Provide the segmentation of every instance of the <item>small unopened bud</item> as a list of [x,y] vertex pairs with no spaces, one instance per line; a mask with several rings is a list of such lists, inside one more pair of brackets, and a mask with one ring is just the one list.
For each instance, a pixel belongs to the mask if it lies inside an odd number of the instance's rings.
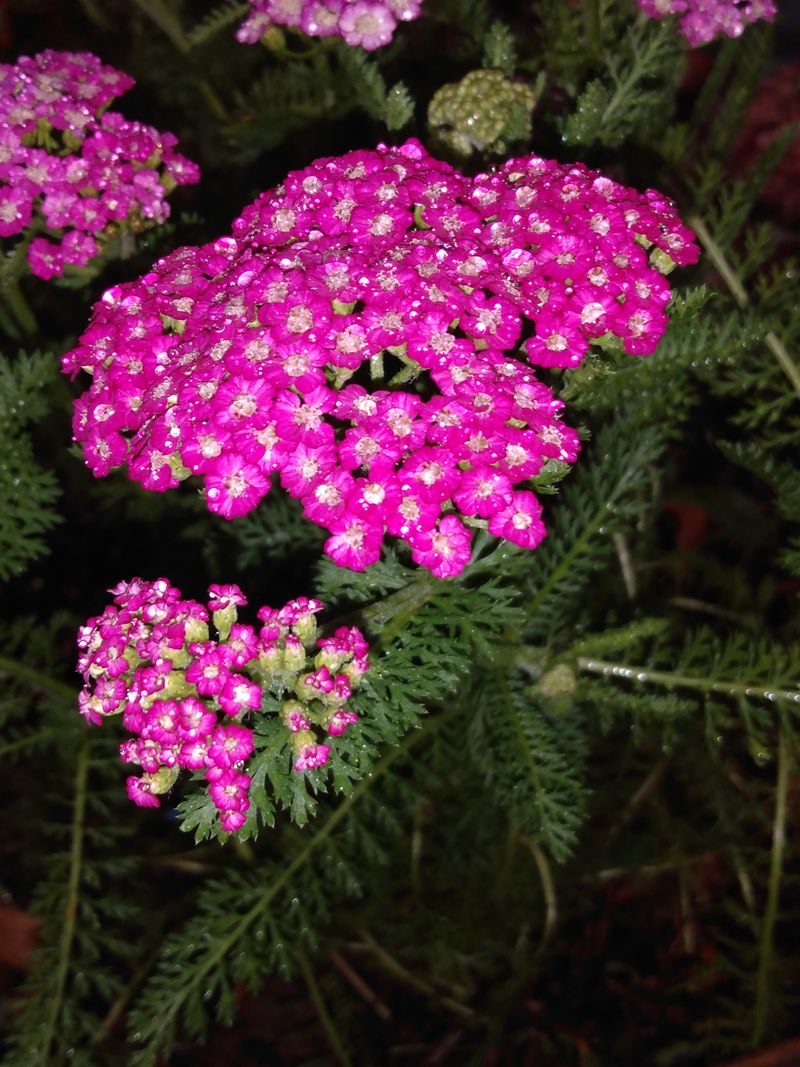
[[279,713],[282,720],[287,727],[293,734],[302,731],[308,731],[310,728],[310,724],[305,714],[305,708],[298,700],[287,700],[282,705]]
[[666,252],[656,247],[651,250],[649,260],[650,264],[662,274],[667,275],[675,268],[676,264],[674,260]]
[[305,667],[306,663],[306,650],[299,638],[290,632],[285,639],[285,647],[283,653],[283,669],[290,673],[297,673]]
[[159,699],[180,698],[192,695],[194,692],[194,688],[191,684],[187,682],[185,673],[181,670],[173,670],[167,675],[165,684],[163,688],[157,695]]
[[149,792],[156,795],[164,794],[170,790],[177,779],[179,772],[179,767],[162,767],[154,774],[148,774],[143,776],[143,780],[149,787]]
[[576,679],[573,670],[566,664],[559,664],[541,677],[536,687],[539,694],[548,699],[571,695],[576,689]]
[[316,640],[318,629],[314,614],[309,613],[304,615],[300,616],[292,628],[294,632],[306,646],[312,645]]
[[229,636],[231,628],[237,621],[238,617],[237,609],[234,604],[230,604],[224,608],[212,612],[212,620],[214,625],[218,632],[221,641],[226,641]]

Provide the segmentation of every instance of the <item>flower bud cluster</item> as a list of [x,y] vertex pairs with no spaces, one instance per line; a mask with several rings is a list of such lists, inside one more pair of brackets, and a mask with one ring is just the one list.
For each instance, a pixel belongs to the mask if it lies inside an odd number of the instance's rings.
[[[260,629],[237,622],[237,607],[247,604],[237,585],[210,586],[208,606],[184,598],[165,578],[150,582],[135,578],[113,588],[114,601],[78,631],[79,669],[85,683],[79,699],[80,711],[89,723],[98,724],[107,716],[120,714],[132,737],[121,745],[122,761],[140,766],[143,773],[127,779],[128,795],[138,806],[157,807],[160,795],[171,788],[181,770],[202,771],[224,831],[240,830],[250,808],[248,762],[254,751],[252,718],[263,713],[277,714],[290,735],[296,772],[323,766],[329,758],[330,746],[319,741],[320,732],[333,738],[358,719],[345,705],[368,667],[366,640],[356,628],[339,628],[332,637],[318,638],[315,617],[325,606],[317,599],[297,598],[278,610],[264,607],[259,610]],[[210,621],[217,635],[211,636]]]
[[774,20],[777,10],[773,0],[637,0],[642,11],[651,18],[660,19],[672,15],[678,15],[681,33],[692,47],[699,47],[722,35],[732,38],[739,37],[750,24],[761,19]]
[[103,244],[125,227],[135,231],[169,216],[168,193],[177,185],[197,182],[200,173],[196,165],[174,151],[176,137],[106,110],[110,102],[133,86],[133,78],[105,65],[94,55],[47,50],[33,57],[21,57],[14,65],[0,64],[0,237],[9,238],[25,233],[31,238],[26,251],[31,272],[44,280],[63,274],[65,266],[82,267],[103,250]]
[[443,144],[461,156],[468,157],[474,150],[483,151],[502,152],[509,142],[529,140],[532,128],[531,113],[537,101],[537,93],[533,86],[506,77],[501,71],[484,69],[470,71],[461,81],[444,85],[433,95],[428,110],[428,124]]
[[411,21],[419,16],[422,0],[249,0],[251,7],[250,13],[237,32],[237,38],[241,43],[257,43],[274,24],[300,30],[309,37],[339,36],[350,46],[360,46],[370,52],[390,42],[399,21]]
[[[203,478],[208,508],[229,519],[251,511],[267,493],[274,473],[311,520],[331,532],[325,550],[337,564],[359,570],[378,560],[385,533],[406,541],[416,562],[443,578],[459,574],[470,558],[471,527],[480,526],[523,547],[534,548],[545,534],[531,481],[549,460],[571,463],[578,456],[578,435],[560,419],[562,405],[530,366],[576,367],[594,340],[611,334],[635,355],[653,352],[667,323],[668,284],[659,269],[696,261],[698,249],[671,202],[652,190],[640,195],[580,165],[563,166],[537,157],[510,160],[494,172],[468,179],[414,142],[317,161],[253,203],[233,224],[233,235],[199,248],[179,248],[140,280],[106,291],[79,345],[64,357],[64,372],[91,371],[94,383],[76,403],[73,430],[96,477],[126,462],[131,476],[147,488],[163,492],[193,474]],[[527,360],[514,352],[521,340]]]

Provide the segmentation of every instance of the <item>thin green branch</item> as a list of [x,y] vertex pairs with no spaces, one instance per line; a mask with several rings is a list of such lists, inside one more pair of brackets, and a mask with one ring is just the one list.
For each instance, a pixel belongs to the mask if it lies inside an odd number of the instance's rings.
[[10,309],[16,322],[27,337],[34,336],[38,331],[37,321],[17,283],[9,280],[5,282],[2,294]]
[[779,895],[785,845],[788,797],[790,755],[786,729],[780,728],[778,743],[777,778],[769,880],[765,913],[762,921],[759,945],[752,1043],[753,1047],[760,1047],[766,1034],[771,990],[770,983],[775,927],[778,913]]
[[304,952],[299,952],[298,957],[298,962],[309,992],[310,997],[327,1037],[334,1055],[342,1067],[352,1067],[352,1062],[348,1055],[340,1038],[334,1022],[328,1011],[312,969]]
[[542,794],[542,783],[539,768],[531,752],[531,747],[521,725],[514,706],[506,674],[498,669],[495,673],[496,682],[498,689],[501,694],[507,717],[517,742],[517,751],[523,758],[529,769],[536,793]]
[[85,818],[90,745],[86,740],[78,753],[75,776],[73,814],[71,833],[70,862],[63,922],[59,943],[55,977],[49,1011],[44,1026],[43,1036],[37,1051],[37,1061],[45,1066],[50,1063],[50,1050],[58,1027],[70,965],[71,955],[77,921],[84,842],[84,822]]
[[555,931],[558,919],[557,897],[551,867],[545,851],[538,844],[527,837],[523,837],[522,840],[530,851],[535,861],[541,882],[545,903],[545,915],[542,933],[537,951],[537,956],[541,956]]
[[42,744],[50,740],[64,739],[61,731],[54,729],[46,729],[24,736],[0,746],[0,761],[13,753],[16,753],[28,747]]
[[174,11],[162,0],[135,0],[137,5],[162,31],[172,42],[181,53],[186,54],[189,50],[189,45],[179,20]]
[[465,1019],[475,1017],[475,1013],[470,1007],[451,997],[444,995],[440,995],[434,987],[426,981],[410,971],[397,960],[364,929],[360,933],[363,945],[353,946],[359,948],[364,947],[373,955],[386,972],[422,994],[438,1002],[444,1007]]
[[43,674],[34,668],[4,657],[0,657],[0,674],[7,674],[30,682],[33,688],[67,700],[74,704],[77,699],[77,692],[73,687],[59,680]]
[[111,1033],[117,1023],[125,1012],[130,1001],[138,988],[148,976],[160,952],[160,945],[146,956],[136,969],[131,979],[115,1000],[104,1018],[100,1023],[90,1039],[90,1045],[94,1047],[103,1043]]
[[[694,215],[687,219],[687,224],[694,230],[704,247],[706,252],[736,301],[742,309],[748,308],[750,302],[746,290],[729,261],[700,216]],[[765,343],[774,356],[800,398],[800,371],[792,359],[785,345],[771,329],[765,336]]]
[[587,50],[593,58],[598,59],[602,57],[602,16],[600,0],[584,0],[583,10],[585,35]]
[[374,631],[378,631],[378,645],[383,649],[404,629],[407,623],[416,613],[435,593],[439,583],[428,571],[419,570],[408,584],[380,602],[370,605],[362,610],[362,616]]
[[773,689],[769,687],[703,676],[684,675],[671,672],[654,670],[649,668],[578,656],[577,663],[578,669],[586,672],[672,688],[684,688],[697,690],[704,693],[716,693],[729,696],[741,696],[773,702],[778,700],[800,705],[800,691],[795,690]]
[[532,618],[555,587],[572,571],[574,562],[584,551],[587,545],[603,526],[608,524],[613,514],[615,503],[622,494],[635,471],[634,465],[626,467],[609,495],[600,503],[580,534],[547,579],[543,583],[529,603],[527,609],[527,615]]

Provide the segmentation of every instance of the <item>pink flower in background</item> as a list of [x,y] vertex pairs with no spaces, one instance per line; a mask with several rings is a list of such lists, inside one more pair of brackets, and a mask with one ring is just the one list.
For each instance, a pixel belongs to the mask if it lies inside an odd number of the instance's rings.
[[651,18],[660,19],[672,15],[678,16],[681,33],[692,47],[699,47],[722,35],[732,38],[739,37],[750,24],[762,19],[772,21],[778,13],[773,0],[637,0],[642,11]]
[[350,45],[362,47],[369,52],[390,43],[398,21],[409,21],[419,16],[421,0],[249,0],[252,10],[237,32],[237,39],[243,43],[256,44],[273,25],[298,29],[310,37],[340,36]]
[[0,64],[0,237],[12,238],[22,234],[36,220],[48,235],[34,237],[26,252],[31,272],[45,280],[62,275],[66,266],[85,267],[121,229],[162,222],[169,216],[168,193],[177,185],[196,183],[200,175],[196,165],[175,152],[176,138],[107,109],[110,102],[133,86],[133,78],[108,66],[89,53],[73,53],[48,50],[31,57],[21,56],[15,64]]

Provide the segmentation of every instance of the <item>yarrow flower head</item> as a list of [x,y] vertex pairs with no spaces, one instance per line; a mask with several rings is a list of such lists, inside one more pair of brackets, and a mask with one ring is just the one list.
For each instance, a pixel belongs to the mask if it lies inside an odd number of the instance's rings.
[[[332,636],[318,639],[315,617],[325,606],[318,600],[299,597],[278,610],[262,607],[257,614],[264,624],[260,630],[237,621],[236,608],[247,602],[236,585],[211,585],[208,606],[186,599],[165,578],[150,582],[136,578],[112,588],[113,603],[78,630],[79,670],[84,680],[78,707],[88,723],[98,724],[107,717],[120,714],[132,737],[121,744],[122,761],[140,766],[142,774],[127,778],[128,796],[139,806],[156,807],[184,769],[203,774],[222,830],[230,833],[244,827],[251,805],[248,765],[258,746],[257,722],[269,716],[278,724],[297,773],[326,765],[332,748],[319,737],[337,738],[359,719],[346,705],[368,668],[367,643],[358,629],[341,627]],[[208,622],[210,614],[218,633],[214,638]]]
[[698,249],[671,202],[653,190],[641,194],[585,168],[532,157],[510,160],[493,172],[468,179],[412,142],[318,161],[252,203],[234,223],[232,235],[202,247],[178,249],[137,281],[107,290],[78,346],[64,358],[64,372],[91,371],[94,382],[76,404],[74,432],[96,477],[126,462],[131,476],[150,489],[163,492],[193,474],[203,479],[208,508],[228,519],[250,512],[266,494],[275,475],[309,519],[330,531],[325,550],[338,565],[359,570],[378,560],[386,533],[405,541],[416,561],[441,578],[459,575],[470,558],[470,527],[482,526],[522,547],[534,548],[545,534],[530,482],[549,462],[572,463],[580,447],[576,432],[560,420],[563,404],[538,377],[534,366],[575,368],[596,339],[617,338],[632,355],[652,353],[665,329],[669,286],[660,270],[696,261]]
[[135,232],[169,217],[168,193],[176,186],[198,181],[198,167],[175,151],[176,137],[107,110],[109,103],[134,85],[133,78],[106,65],[91,53],[73,53],[48,50],[31,57],[21,57],[14,65],[0,64],[0,238],[15,238],[33,226],[37,234],[27,246],[27,260],[32,272],[43,280],[62,275],[66,266],[83,267],[102,252],[109,239],[125,229]]
[[422,0],[249,0],[251,11],[237,32],[237,39],[243,43],[256,44],[274,24],[299,30],[309,37],[339,36],[350,46],[359,46],[370,52],[390,42],[399,21],[411,21],[419,16]]
[[739,37],[750,24],[762,19],[774,20],[777,10],[773,0],[637,0],[642,11],[651,18],[661,19],[671,15],[678,15],[681,33],[692,47],[699,47],[722,35],[732,38]]

